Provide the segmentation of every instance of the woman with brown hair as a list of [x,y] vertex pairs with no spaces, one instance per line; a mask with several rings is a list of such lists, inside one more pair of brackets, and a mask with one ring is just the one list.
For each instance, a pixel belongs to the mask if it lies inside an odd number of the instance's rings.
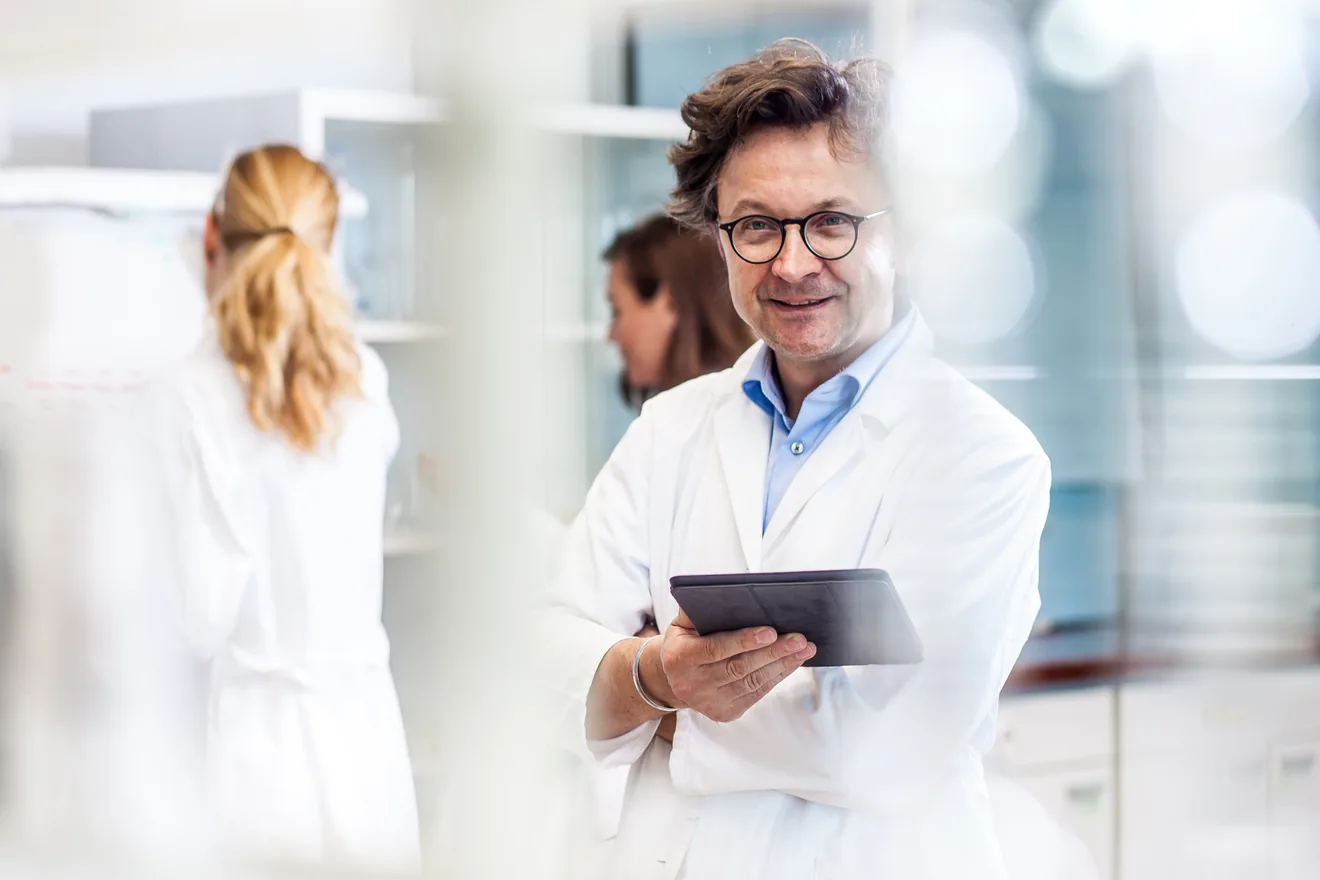
[[633,404],[701,375],[727,368],[755,341],[751,330],[735,312],[728,290],[725,267],[713,238],[685,228],[667,216],[654,216],[619,234],[603,255],[610,266],[608,295],[613,313],[609,338],[618,348],[624,361],[623,394]]
[[411,770],[382,620],[382,526],[387,468],[398,446],[398,426],[387,396],[387,374],[377,355],[353,339],[350,311],[335,282],[329,254],[338,216],[338,194],[330,173],[292,147],[268,146],[239,155],[230,168],[205,230],[206,291],[213,330],[205,342],[153,395],[170,513],[165,542],[172,552],[171,590],[187,647],[210,668],[206,750],[207,780],[226,840],[247,857],[316,862],[367,870],[413,870],[418,864],[418,828]]

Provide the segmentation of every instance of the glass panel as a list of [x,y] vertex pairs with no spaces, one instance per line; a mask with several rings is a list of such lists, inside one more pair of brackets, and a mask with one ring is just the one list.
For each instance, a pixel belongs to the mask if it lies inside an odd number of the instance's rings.
[[423,258],[415,244],[437,218],[421,218],[417,215],[419,151],[428,148],[433,136],[425,127],[329,120],[326,124],[326,162],[337,175],[365,194],[370,209],[366,217],[345,219],[341,236],[345,271],[357,311],[363,317],[377,319],[401,319],[433,317],[440,303],[417,289],[418,260]]
[[780,38],[790,36],[806,39],[839,58],[865,54],[869,24],[866,8],[836,9],[811,12],[761,11],[752,22],[743,17],[713,16],[704,19],[698,14],[676,15],[670,10],[653,14],[637,13],[632,33],[634,101],[641,106],[678,107],[686,96],[699,88],[713,72],[743,59]]

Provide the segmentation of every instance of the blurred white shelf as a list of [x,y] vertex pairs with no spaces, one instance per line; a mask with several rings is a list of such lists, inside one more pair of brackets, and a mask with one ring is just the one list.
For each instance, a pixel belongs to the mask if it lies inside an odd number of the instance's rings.
[[1320,365],[1256,364],[1236,364],[1232,365],[1199,365],[1189,366],[1185,369],[1184,378],[1191,380],[1236,380],[1259,381],[1292,381],[1320,379]]
[[[381,344],[419,342],[447,338],[451,333],[450,329],[440,324],[407,320],[392,320],[358,319],[355,324],[359,337],[368,344]],[[545,338],[550,341],[574,343],[607,341],[608,324],[604,322],[565,322],[546,325],[544,329]]]
[[[83,208],[118,214],[181,214],[204,215],[213,206],[221,181],[216,173],[163,170],[148,170],[72,166],[68,167],[27,167],[0,169],[0,208],[52,207]],[[368,202],[361,193],[347,186],[341,186],[341,209],[346,216],[366,216]]]
[[305,117],[331,121],[407,125],[421,125],[442,121],[446,115],[439,101],[414,94],[352,89],[309,89],[301,92],[302,103],[301,108]]
[[[690,132],[677,110],[624,105],[583,103],[546,106],[533,110],[532,123],[537,129],[552,133],[585,136],[659,140],[682,140]],[[451,118],[447,108],[440,102],[415,96],[365,92],[319,91],[305,93],[304,106],[314,108],[314,114],[327,119],[387,123],[393,122],[410,123],[445,122]]]
[[959,373],[972,382],[992,381],[1029,381],[1038,379],[1043,377],[1044,373],[1040,368],[1028,365],[992,365],[990,366],[968,366],[956,368]]
[[[549,132],[589,136],[640,139],[678,140],[686,137],[689,130],[677,110],[622,105],[588,104],[550,105],[534,112],[533,121],[537,128]],[[442,101],[417,95],[365,90],[310,89],[299,92],[301,111],[305,120],[312,123],[327,121],[409,125],[422,125],[450,121],[449,108]]]
[[[331,125],[344,123],[403,127],[452,122],[455,114],[445,101],[405,92],[340,89],[304,89],[193,101],[93,109],[90,119],[89,154],[92,164],[102,167],[176,168],[209,171],[220,168],[236,152],[260,143],[283,142],[294,144],[313,157],[326,158]],[[540,131],[579,136],[669,141],[685,139],[689,131],[677,110],[585,103],[531,107],[529,124]]]
[[214,203],[219,183],[218,175],[192,172],[127,170],[79,167],[33,167],[0,169],[0,207],[77,207],[116,212],[205,213]]
[[448,336],[448,331],[442,325],[426,322],[403,320],[384,320],[362,319],[355,322],[355,327],[360,338],[366,343],[377,344],[419,342],[440,339]]
[[537,126],[545,131],[563,134],[634,139],[667,140],[681,140],[687,137],[689,130],[677,110],[619,105],[595,104],[554,106],[543,109],[536,117]]
[[550,341],[561,342],[593,342],[606,341],[609,330],[608,322],[564,322],[547,324],[544,329],[545,338]]
[[384,536],[383,551],[385,556],[393,558],[422,555],[435,552],[441,544],[433,532],[417,529],[397,528],[387,530]]

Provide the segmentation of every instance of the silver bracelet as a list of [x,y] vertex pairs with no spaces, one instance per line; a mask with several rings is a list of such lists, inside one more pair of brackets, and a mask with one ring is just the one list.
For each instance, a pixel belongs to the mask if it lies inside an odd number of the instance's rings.
[[648,643],[659,636],[653,636],[644,640],[635,652],[632,664],[632,676],[635,687],[642,700],[654,710],[664,713],[674,713],[678,709],[660,704],[647,693],[642,684],[640,673],[640,661],[642,653]]

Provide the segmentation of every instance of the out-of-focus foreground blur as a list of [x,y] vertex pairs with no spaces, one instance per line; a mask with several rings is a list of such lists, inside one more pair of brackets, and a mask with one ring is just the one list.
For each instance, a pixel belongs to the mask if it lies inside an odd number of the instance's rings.
[[1054,485],[1041,554],[1039,623],[1005,690],[990,770],[1010,877],[1043,877],[1054,847],[1079,845],[1101,878],[1312,878],[1320,873],[1320,3],[1315,0],[782,0],[691,3],[680,0],[118,0],[0,1],[0,877],[229,876],[210,839],[195,768],[204,714],[195,671],[178,658],[154,566],[157,532],[140,488],[153,471],[130,427],[135,390],[192,351],[204,329],[200,232],[229,158],[263,142],[293,143],[339,177],[342,217],[335,253],[362,337],[385,362],[402,439],[389,476],[384,522],[384,615],[418,796],[426,871],[436,877],[574,877],[582,873],[581,778],[552,741],[553,713],[534,686],[530,612],[554,565],[554,546],[633,414],[620,397],[601,253],[619,231],[661,208],[673,183],[665,149],[687,132],[676,108],[711,73],[782,37],[803,37],[835,55],[877,54],[894,66],[892,150],[904,284],[936,333],[938,352],[1030,426],[1053,461]]

